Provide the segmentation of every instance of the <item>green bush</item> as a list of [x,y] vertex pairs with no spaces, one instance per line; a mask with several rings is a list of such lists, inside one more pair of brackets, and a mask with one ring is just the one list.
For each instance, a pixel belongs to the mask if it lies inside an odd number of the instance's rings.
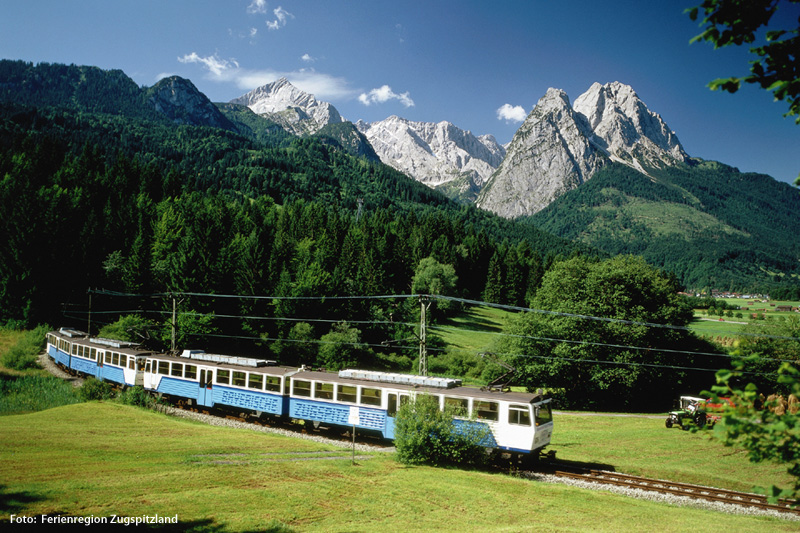
[[486,366],[484,359],[470,352],[449,347],[445,352],[428,358],[428,369],[431,374],[475,378],[480,378]]
[[148,408],[153,407],[156,403],[153,397],[148,394],[141,386],[136,386],[131,388],[126,389],[123,393],[119,395],[119,400],[122,404]]
[[111,384],[96,379],[92,377],[88,377],[78,391],[79,397],[84,401],[105,400],[113,398],[114,392]]
[[9,348],[0,361],[3,366],[10,369],[19,370],[38,368],[37,358],[39,354],[43,351],[48,327],[44,325],[40,325],[24,334],[15,345]]
[[399,409],[395,422],[395,443],[397,460],[405,464],[460,465],[479,465],[485,462],[487,455],[481,443],[489,439],[489,431],[487,426],[473,421],[454,421],[455,410],[448,408],[441,412],[437,399],[428,395],[420,395],[412,402],[408,402]]

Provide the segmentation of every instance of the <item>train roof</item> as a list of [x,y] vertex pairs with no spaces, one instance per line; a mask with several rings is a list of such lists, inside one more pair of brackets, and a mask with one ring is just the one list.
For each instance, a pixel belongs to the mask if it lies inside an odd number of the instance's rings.
[[[166,354],[151,354],[148,358],[163,361],[179,362],[185,364],[193,364],[199,366],[227,369],[235,371],[246,371],[281,376],[297,371],[299,368],[276,365],[256,366],[244,366],[227,362],[220,362],[223,360],[202,360]],[[241,357],[236,358],[241,360]]]
[[89,336],[87,333],[71,328],[60,328],[59,330],[49,332],[50,334],[63,339],[69,342],[84,345],[103,350],[110,350],[128,355],[145,356],[153,353],[152,350],[143,349],[140,344],[127,341],[123,341]]
[[483,390],[477,388],[458,385],[450,388],[436,387],[397,383],[390,383],[368,379],[360,379],[348,377],[341,377],[335,372],[312,370],[302,370],[291,377],[294,378],[350,385],[364,385],[403,391],[421,392],[431,394],[439,394],[452,397],[477,398],[492,400],[501,400],[513,402],[526,403],[545,399],[540,395],[535,393],[519,392],[507,392]]

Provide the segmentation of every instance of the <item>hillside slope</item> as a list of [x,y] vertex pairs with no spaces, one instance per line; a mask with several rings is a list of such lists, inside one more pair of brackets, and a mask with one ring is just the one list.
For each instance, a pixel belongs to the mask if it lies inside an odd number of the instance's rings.
[[800,210],[800,195],[797,190],[766,175],[740,172],[736,169],[716,162],[693,160],[691,164],[647,169],[649,176],[618,164],[608,165],[580,187],[563,195],[527,221],[565,238],[578,240],[612,254],[627,253],[640,254],[650,262],[673,272],[689,287],[700,288],[707,286],[722,289],[752,289],[782,286],[787,290],[800,286],[800,220],[796,215]]

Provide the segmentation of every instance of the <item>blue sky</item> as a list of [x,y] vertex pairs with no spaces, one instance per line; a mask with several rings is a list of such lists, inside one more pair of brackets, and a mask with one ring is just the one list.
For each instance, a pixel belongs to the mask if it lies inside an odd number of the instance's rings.
[[[682,12],[701,0],[665,0],[660,2],[576,0],[481,1],[463,0],[339,0],[141,0],[63,1],[28,0],[4,3],[0,10],[0,57],[37,62],[70,63],[120,69],[141,85],[151,86],[162,76],[175,74],[189,79],[213,101],[227,101],[283,76],[302,89],[334,104],[346,120],[378,121],[395,114],[412,120],[436,122],[447,120],[476,134],[493,134],[502,144],[510,141],[522,118],[550,86],[565,90],[573,102],[595,82],[619,81],[632,86],[650,109],[660,114],[676,133],[689,155],[725,162],[743,171],[763,172],[791,183],[800,171],[800,126],[782,116],[788,107],[758,87],[747,87],[734,94],[712,92],[706,86],[713,78],[746,74],[750,58],[746,49],[714,49],[706,43],[688,44],[700,27]],[[797,13],[784,12],[783,18],[797,20]]]

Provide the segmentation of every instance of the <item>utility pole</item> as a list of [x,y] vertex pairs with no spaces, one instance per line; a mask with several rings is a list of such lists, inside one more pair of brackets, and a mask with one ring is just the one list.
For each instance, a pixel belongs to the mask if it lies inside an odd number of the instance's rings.
[[173,310],[172,311],[172,320],[171,343],[171,350],[173,354],[176,349],[176,299],[174,295],[172,295]]
[[91,337],[91,320],[92,298],[92,293],[91,288],[87,290],[89,296],[88,309],[88,315],[87,332]]
[[418,373],[423,376],[427,376],[427,357],[426,334],[426,312],[430,305],[429,297],[425,295],[421,295],[419,299],[421,315],[420,320],[420,333],[419,337],[420,341],[420,356]]

